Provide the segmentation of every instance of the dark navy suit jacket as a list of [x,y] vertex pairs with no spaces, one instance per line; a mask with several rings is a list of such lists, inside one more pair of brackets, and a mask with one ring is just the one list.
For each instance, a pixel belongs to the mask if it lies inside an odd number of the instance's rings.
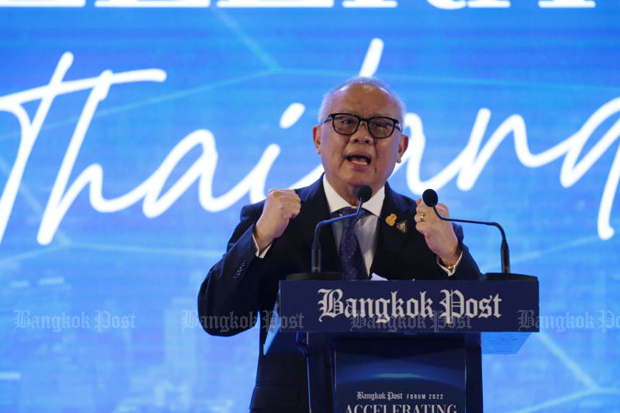
[[[290,222],[282,236],[274,241],[266,256],[262,259],[255,256],[255,250],[252,238],[254,227],[262,212],[265,201],[243,207],[240,221],[228,244],[227,251],[222,258],[210,271],[200,289],[198,300],[199,315],[204,329],[212,335],[234,335],[251,327],[258,316],[273,310],[278,290],[278,282],[290,274],[305,272],[310,272],[310,260],[312,240],[315,226],[320,221],[329,218],[330,214],[321,179],[310,186],[296,190],[302,202],[300,214]],[[436,265],[436,257],[427,246],[423,236],[415,230],[414,217],[416,202],[395,192],[386,183],[384,204],[379,219],[376,251],[370,273],[375,273],[392,280],[425,279],[448,279],[447,274]],[[256,385],[252,399],[251,408],[261,412],[307,412],[307,397],[305,363],[302,354],[264,356],[260,350]],[[330,228],[324,228],[321,235],[322,271],[341,271],[333,234]],[[449,279],[480,279],[479,269],[467,249],[463,244],[463,256],[455,274]],[[264,316],[258,317],[261,321],[261,350],[269,321]],[[236,324],[216,322],[217,317],[236,318]],[[385,221],[392,213],[396,217],[395,222],[401,224],[390,225]],[[457,236],[462,242],[462,229],[455,225]],[[402,221],[406,221],[406,231],[402,231]]]

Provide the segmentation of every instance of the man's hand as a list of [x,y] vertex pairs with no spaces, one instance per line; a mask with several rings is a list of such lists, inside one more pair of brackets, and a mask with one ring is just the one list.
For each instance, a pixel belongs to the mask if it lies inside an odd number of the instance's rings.
[[287,227],[291,219],[295,217],[300,213],[301,205],[301,200],[294,190],[278,189],[271,189],[268,193],[264,206],[263,211],[255,227],[254,236],[260,252],[271,244],[273,240],[281,236]]
[[[444,221],[438,218],[433,209],[425,204],[422,199],[417,199],[416,213],[414,217],[416,224],[415,229],[423,235],[428,246],[441,260],[445,266],[449,266],[453,265],[458,261],[461,251],[456,235],[450,222]],[[436,206],[439,213],[445,217],[449,217],[449,211],[445,204],[438,203]]]

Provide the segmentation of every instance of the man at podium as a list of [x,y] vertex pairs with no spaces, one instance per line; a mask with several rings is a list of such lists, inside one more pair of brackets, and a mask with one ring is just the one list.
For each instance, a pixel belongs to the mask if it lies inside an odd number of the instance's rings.
[[[401,162],[408,145],[408,136],[404,134],[404,104],[382,81],[371,78],[353,78],[334,88],[325,95],[319,111],[318,125],[313,128],[313,142],[325,170],[321,179],[307,187],[293,190],[271,189],[265,201],[243,207],[241,221],[233,233],[224,256],[210,271],[200,289],[198,300],[199,313],[203,327],[211,335],[234,335],[252,326],[260,314],[262,347],[269,321],[266,316],[274,307],[280,280],[291,274],[309,271],[314,228],[319,221],[348,213],[359,204],[358,192],[363,185],[368,185],[373,192],[358,218],[338,222],[321,231],[322,270],[341,272],[344,280],[367,280],[378,276],[392,280],[423,279],[478,279],[480,275],[477,265],[462,242],[462,229],[437,218],[433,210],[420,199],[416,201],[394,192],[387,182],[397,162]],[[265,356],[260,352],[256,384],[250,408],[258,412],[308,412],[305,359],[301,354]],[[213,323],[216,317],[225,318],[237,317],[237,323]],[[449,215],[446,205],[438,204],[437,209],[445,216]],[[244,327],[229,328],[234,324]]]

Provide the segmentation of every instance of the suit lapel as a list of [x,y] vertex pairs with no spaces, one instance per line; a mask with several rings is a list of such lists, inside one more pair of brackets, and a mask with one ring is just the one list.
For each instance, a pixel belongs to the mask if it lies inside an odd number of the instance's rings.
[[[398,265],[398,259],[399,253],[408,237],[408,235],[412,230],[414,210],[407,209],[407,205],[397,199],[395,194],[386,182],[385,191],[385,198],[378,224],[377,247],[371,268],[371,274],[375,273],[388,278],[393,272],[392,268]],[[401,231],[405,226],[405,232]]]
[[[315,227],[318,222],[330,218],[330,213],[321,178],[311,186],[298,191],[302,204],[300,218],[303,214],[303,219],[300,219],[301,229],[300,234],[308,251],[311,251]],[[331,226],[322,229],[320,237],[322,257],[321,258],[321,265],[322,271],[340,271],[340,260],[338,257],[333,232]],[[310,269],[310,254],[308,254],[308,272]]]

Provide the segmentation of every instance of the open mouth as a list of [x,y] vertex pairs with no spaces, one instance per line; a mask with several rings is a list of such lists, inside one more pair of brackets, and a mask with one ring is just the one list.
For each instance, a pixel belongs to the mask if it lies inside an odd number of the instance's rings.
[[370,165],[372,159],[368,156],[360,154],[354,154],[346,157],[347,160],[355,164],[365,166]]

